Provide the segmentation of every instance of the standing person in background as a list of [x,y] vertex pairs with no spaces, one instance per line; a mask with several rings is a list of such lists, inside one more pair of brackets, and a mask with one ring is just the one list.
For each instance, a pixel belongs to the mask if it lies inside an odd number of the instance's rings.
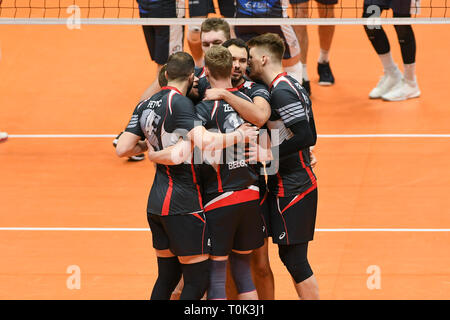
[[[266,33],[276,33],[283,39],[286,48],[282,62],[287,73],[296,79],[301,83],[302,79],[302,64],[300,60],[300,46],[292,25],[270,26],[264,26],[264,23],[262,19],[261,25],[243,26],[235,26],[236,37],[241,39],[247,41],[256,36]],[[236,18],[279,18],[288,17],[287,12],[287,8],[282,5],[282,0],[264,0],[260,1],[240,0],[236,0]]]
[[[318,29],[320,45],[320,52],[317,69],[319,76],[319,85],[328,86],[333,85],[335,81],[329,62],[329,54],[335,30],[335,25],[319,25]],[[309,40],[306,25],[296,25],[294,28],[301,47],[300,59],[303,66],[303,87],[305,88],[309,95],[311,95],[310,79],[309,79],[307,71],[307,57],[309,45]],[[334,7],[338,0],[315,0],[318,5],[319,18],[335,18]],[[309,18],[309,10],[308,6],[310,0],[291,0],[293,14],[293,18]]]
[[[387,101],[399,101],[419,97],[421,93],[416,80],[416,43],[414,33],[411,25],[394,25],[397,35],[401,51],[404,68],[403,75],[395,63],[391,55],[390,44],[386,34],[382,26],[369,26],[365,25],[364,29],[383,66],[384,73],[377,85],[369,94],[369,98],[374,99],[381,98]],[[380,15],[382,10],[392,9],[394,18],[404,18],[411,17],[412,1],[392,0],[365,0],[363,17],[366,18]]]

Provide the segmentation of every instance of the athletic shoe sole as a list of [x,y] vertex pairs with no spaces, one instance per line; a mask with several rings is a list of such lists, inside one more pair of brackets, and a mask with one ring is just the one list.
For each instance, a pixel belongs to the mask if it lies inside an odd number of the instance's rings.
[[420,97],[421,93],[421,92],[415,94],[414,95],[398,99],[388,99],[381,97],[383,101],[392,102],[404,101],[410,99],[412,99]]
[[329,82],[319,82],[318,84],[322,86],[331,86],[335,83]]

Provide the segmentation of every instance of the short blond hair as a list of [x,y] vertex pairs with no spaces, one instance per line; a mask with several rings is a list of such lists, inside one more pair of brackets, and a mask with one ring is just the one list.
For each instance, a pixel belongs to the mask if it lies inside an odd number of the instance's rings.
[[231,76],[233,61],[232,55],[228,49],[222,46],[214,46],[206,51],[205,56],[205,65],[208,69],[212,77],[216,79],[221,79],[226,78]]

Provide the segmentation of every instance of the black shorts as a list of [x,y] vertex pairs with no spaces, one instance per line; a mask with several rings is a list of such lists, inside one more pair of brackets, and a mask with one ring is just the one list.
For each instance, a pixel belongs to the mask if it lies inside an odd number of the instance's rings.
[[372,5],[376,5],[376,6],[380,7],[381,10],[385,10],[392,9],[395,14],[398,14],[403,16],[408,15],[410,15],[411,7],[411,1],[409,0],[364,0],[364,7],[365,9]]
[[[232,198],[237,198],[239,194],[248,193],[247,189],[242,191],[226,192],[222,195],[218,201],[213,200],[205,205],[205,211],[211,243],[211,250],[210,254],[216,256],[226,256],[230,254],[232,250],[245,251],[257,249],[264,244],[264,237],[261,218],[259,202],[259,192],[253,200],[235,203]],[[227,194],[231,195],[227,197],[222,196]]]
[[215,11],[214,7],[213,2],[212,0],[187,0],[185,1],[189,1],[189,16],[192,17],[207,17],[209,13],[214,13]]
[[235,33],[237,38],[240,38],[246,42],[252,38],[262,34],[269,33],[276,33],[284,40],[286,49],[284,55],[283,59],[288,59],[296,56],[300,54],[300,46],[297,37],[293,28],[291,25],[271,26],[264,26],[258,25],[256,26],[235,26]]
[[[317,2],[321,4],[328,5],[337,4],[338,2],[338,0],[314,0]],[[305,3],[311,1],[309,0],[295,0],[293,1],[291,0],[291,4],[294,3]]]
[[226,18],[234,17],[235,15],[236,8],[235,1],[233,0],[220,0],[218,1],[220,13]]
[[315,185],[303,193],[294,196],[278,197],[269,193],[270,211],[270,222],[273,242],[279,244],[285,244],[285,245],[301,243],[313,240],[316,218],[318,194],[317,191],[317,185]]
[[[170,55],[179,51],[183,51],[184,35],[184,27],[180,25],[163,26],[147,25],[142,25],[143,30],[147,46],[152,60],[160,65],[164,65],[167,61]],[[176,11],[163,14],[159,14],[156,12],[151,11],[148,13],[144,13],[140,12],[140,18],[173,18],[177,17]]]
[[189,214],[181,215],[171,215],[161,216],[148,213],[147,216],[149,225],[152,233],[153,247],[158,250],[164,250],[169,249],[175,256],[187,256],[205,254],[209,254],[208,239],[208,231],[204,213]]

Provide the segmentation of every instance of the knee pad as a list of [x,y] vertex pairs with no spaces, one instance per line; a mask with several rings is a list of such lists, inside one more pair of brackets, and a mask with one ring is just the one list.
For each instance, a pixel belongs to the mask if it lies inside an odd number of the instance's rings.
[[398,39],[401,49],[403,62],[406,64],[410,64],[415,62],[416,49],[416,45],[414,33],[411,25],[394,25],[397,35]]
[[250,265],[251,263],[251,254],[240,254],[233,252],[229,255],[230,266],[231,272],[236,285],[237,290],[239,294],[250,292],[256,290],[252,277]]
[[184,281],[184,286],[180,296],[180,300],[200,300],[203,296],[208,286],[209,280],[209,275],[210,261],[206,260],[201,262],[190,264],[182,264],[183,277]]
[[296,283],[300,283],[313,275],[313,271],[312,270],[307,259],[307,251],[308,243],[299,243],[301,244],[287,245],[279,245],[279,254],[280,258],[290,274]]
[[181,278],[182,273],[180,264],[177,257],[171,257],[167,258],[157,257],[158,271],[158,277],[152,291],[151,300],[168,300]]

